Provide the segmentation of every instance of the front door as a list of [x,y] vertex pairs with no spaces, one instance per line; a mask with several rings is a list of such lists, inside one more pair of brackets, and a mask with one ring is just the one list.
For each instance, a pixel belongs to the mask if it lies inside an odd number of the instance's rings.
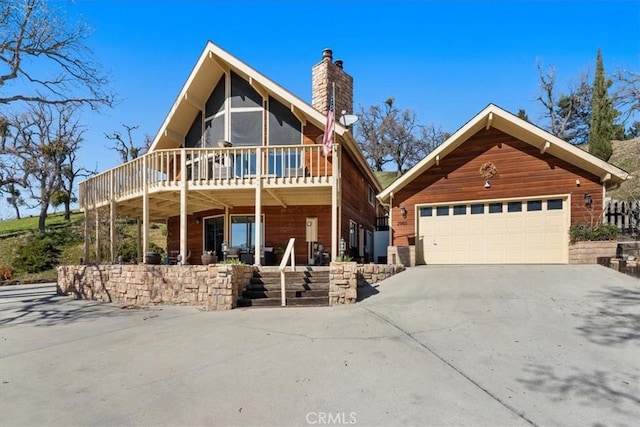
[[215,251],[217,256],[222,260],[222,244],[224,240],[224,216],[217,216],[215,217],[205,219],[205,245],[204,250],[211,251]]

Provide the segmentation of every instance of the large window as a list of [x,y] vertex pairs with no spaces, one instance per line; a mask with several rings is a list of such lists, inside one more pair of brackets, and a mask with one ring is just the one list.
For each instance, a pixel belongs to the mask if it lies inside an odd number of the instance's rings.
[[263,125],[263,101],[261,95],[245,80],[240,76],[231,71],[231,75],[230,130],[230,142],[235,146],[257,146],[262,145]]
[[225,123],[226,119],[225,110],[225,85],[226,79],[224,74],[214,89],[206,103],[205,112],[205,147],[218,147],[221,140],[225,140]]
[[268,123],[269,129],[269,145],[299,145],[302,141],[302,134],[301,123],[293,113],[290,108],[281,103],[272,97],[269,97],[269,119]]
[[[243,250],[249,250],[254,249],[255,243],[255,216],[231,215],[231,246]],[[264,244],[264,215],[262,218],[262,228],[261,232],[262,236],[261,239]]]
[[221,258],[222,256],[222,243],[224,239],[224,216],[219,216],[205,219],[205,239],[204,250],[211,251],[216,251],[217,256]]

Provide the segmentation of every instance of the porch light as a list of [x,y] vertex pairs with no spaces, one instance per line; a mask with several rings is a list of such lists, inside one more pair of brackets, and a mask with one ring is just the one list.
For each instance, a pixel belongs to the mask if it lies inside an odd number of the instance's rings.
[[222,251],[224,254],[226,258],[226,255],[228,251],[228,245],[226,241],[223,241],[222,244]]
[[341,237],[339,244],[340,257],[343,258],[346,250],[346,243],[344,239],[342,238]]
[[585,193],[584,196],[584,200],[585,206],[590,208],[592,205],[592,197],[589,193]]
[[403,218],[406,218],[407,216],[407,210],[405,206],[400,206],[400,213]]

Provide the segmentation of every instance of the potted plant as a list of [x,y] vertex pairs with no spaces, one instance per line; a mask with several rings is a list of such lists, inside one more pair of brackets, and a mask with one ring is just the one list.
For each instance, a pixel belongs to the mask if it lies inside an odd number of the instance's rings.
[[285,250],[283,247],[279,246],[274,248],[274,263],[277,265],[279,265],[282,259],[283,253],[284,255]]
[[215,251],[209,250],[205,250],[202,255],[201,257],[202,265],[217,264],[218,261],[217,256]]

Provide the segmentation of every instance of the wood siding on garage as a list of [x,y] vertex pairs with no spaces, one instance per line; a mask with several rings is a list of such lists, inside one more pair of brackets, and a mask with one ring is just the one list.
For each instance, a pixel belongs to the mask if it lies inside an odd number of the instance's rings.
[[[494,128],[488,130],[482,129],[441,160],[439,166],[434,166],[396,193],[393,199],[393,245],[399,246],[415,244],[416,220],[416,205],[444,203],[457,201],[514,199],[550,195],[571,194],[571,223],[590,220],[590,214],[584,205],[584,193],[590,193],[595,207],[602,207],[603,187],[598,177],[553,156],[547,153],[541,154],[538,148],[517,139]],[[480,166],[486,162],[492,162],[497,168],[497,174],[491,181],[491,189],[484,188],[485,179],[479,173]],[[402,219],[399,206],[407,207],[407,217]],[[580,180],[580,186],[576,185],[576,180]]]

